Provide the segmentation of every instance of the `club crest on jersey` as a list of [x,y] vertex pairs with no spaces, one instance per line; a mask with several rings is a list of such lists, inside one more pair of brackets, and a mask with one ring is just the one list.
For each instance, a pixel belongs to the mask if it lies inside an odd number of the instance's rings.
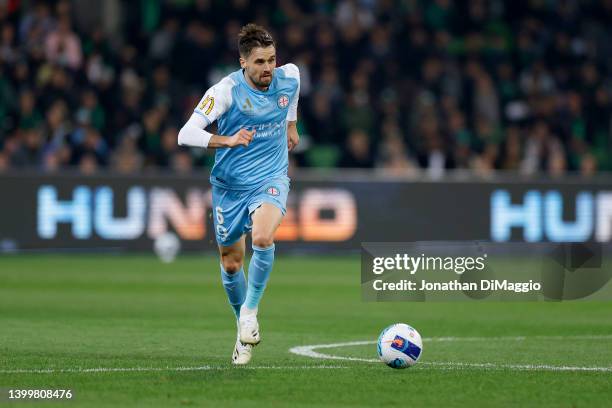
[[271,186],[266,189],[266,193],[273,196],[279,196],[280,194],[280,192],[278,188]]
[[286,109],[289,104],[289,99],[288,95],[284,94],[282,94],[278,97],[277,104],[280,109]]

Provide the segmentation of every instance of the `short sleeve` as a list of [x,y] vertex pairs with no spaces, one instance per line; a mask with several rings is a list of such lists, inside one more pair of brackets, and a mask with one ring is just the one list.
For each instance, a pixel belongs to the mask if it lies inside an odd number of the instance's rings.
[[220,82],[213,86],[207,91],[199,102],[194,110],[195,113],[201,115],[206,120],[207,126],[223,115],[230,107],[232,102],[232,89],[235,85],[233,80],[229,77],[225,77]]

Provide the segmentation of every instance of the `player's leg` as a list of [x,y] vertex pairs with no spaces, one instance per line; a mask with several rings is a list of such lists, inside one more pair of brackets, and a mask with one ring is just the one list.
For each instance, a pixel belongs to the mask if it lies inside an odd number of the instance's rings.
[[232,355],[232,364],[247,364],[251,359],[253,345],[240,342],[240,334],[238,318],[240,311],[240,307],[246,296],[246,282],[243,267],[245,248],[245,224],[248,220],[248,207],[240,193],[234,192],[213,186],[212,198],[213,202],[213,214],[216,238],[218,243],[221,261],[220,265],[222,282],[230,304],[236,316],[237,332],[237,337]]
[[243,263],[245,252],[245,238],[243,224],[248,217],[246,204],[242,205],[243,199],[239,193],[219,187],[213,186],[212,194],[213,214],[215,233],[221,260],[220,265],[222,282],[230,303],[237,318],[246,293],[246,282],[243,270]]
[[239,317],[241,307],[245,300],[247,288],[247,285],[244,273],[243,264],[245,252],[245,236],[243,235],[238,241],[229,246],[225,246],[219,245],[219,250],[221,261],[221,279],[230,304],[237,318]]
[[274,259],[274,234],[282,219],[284,213],[275,205],[264,201],[251,215],[252,223],[252,240],[253,254],[249,264],[248,277],[248,284],[246,298],[240,313],[240,338],[243,343],[256,344],[260,341],[259,330],[257,319],[258,306],[273,267]]

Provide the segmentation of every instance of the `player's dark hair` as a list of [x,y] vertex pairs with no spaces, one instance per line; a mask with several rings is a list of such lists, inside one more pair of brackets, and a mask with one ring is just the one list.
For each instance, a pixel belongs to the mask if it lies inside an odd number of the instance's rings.
[[238,35],[238,46],[240,55],[244,58],[248,57],[253,49],[259,47],[263,47],[274,46],[275,44],[274,40],[268,31],[256,24],[251,23],[242,27]]

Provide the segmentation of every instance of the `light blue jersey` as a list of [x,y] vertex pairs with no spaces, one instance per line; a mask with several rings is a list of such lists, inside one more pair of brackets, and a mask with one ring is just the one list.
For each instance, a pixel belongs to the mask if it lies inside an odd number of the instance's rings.
[[288,64],[274,69],[273,79],[267,91],[261,91],[251,88],[247,83],[242,69],[232,73],[208,90],[194,111],[203,116],[209,124],[217,119],[218,127],[217,135],[232,136],[242,128],[256,131],[249,147],[240,146],[232,148],[217,148],[215,156],[215,162],[209,181],[215,186],[233,190],[247,190],[255,188],[269,180],[287,176],[288,163],[287,122],[297,120],[297,107],[299,92],[299,69],[293,64]]
[[264,203],[269,203],[279,208],[285,214],[290,181],[287,175],[288,163],[287,122],[297,120],[297,109],[299,93],[299,70],[293,63],[274,69],[273,79],[268,90],[264,92],[251,88],[245,80],[243,71],[239,70],[229,75],[208,90],[196,108],[195,113],[204,118],[206,127],[216,120],[218,124],[218,135],[231,136],[243,128],[256,131],[248,147],[240,146],[232,148],[217,148],[215,158],[215,162],[210,179],[213,189],[212,193],[215,233],[218,245],[231,246],[252,228],[251,214]]

